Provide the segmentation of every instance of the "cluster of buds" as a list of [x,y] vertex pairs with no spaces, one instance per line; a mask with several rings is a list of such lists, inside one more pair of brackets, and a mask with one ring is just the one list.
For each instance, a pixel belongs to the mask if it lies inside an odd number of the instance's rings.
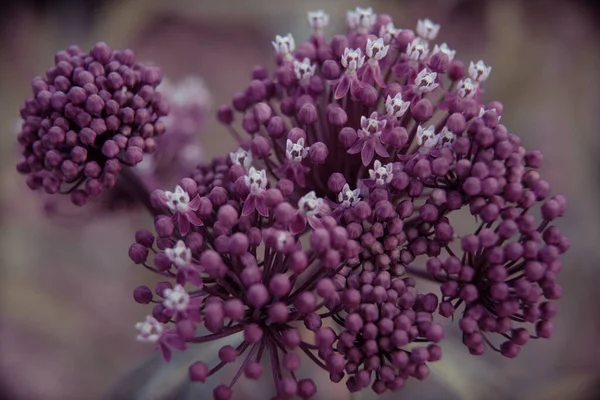
[[162,79],[159,68],[136,63],[132,50],[114,51],[104,43],[98,43],[87,53],[75,46],[55,54],[55,66],[47,70],[45,77],[37,77],[32,80],[33,97],[29,98],[21,110],[23,122],[17,138],[22,149],[22,156],[17,166],[19,172],[27,175],[27,184],[32,190],[43,188],[47,194],[62,193],[70,194],[72,203],[83,206],[89,196],[95,196],[116,185],[119,173],[123,167],[131,167],[140,163],[145,153],[152,153],[156,148],[156,138],[164,133],[165,127],[158,118],[168,113],[168,106],[161,93],[154,90]]

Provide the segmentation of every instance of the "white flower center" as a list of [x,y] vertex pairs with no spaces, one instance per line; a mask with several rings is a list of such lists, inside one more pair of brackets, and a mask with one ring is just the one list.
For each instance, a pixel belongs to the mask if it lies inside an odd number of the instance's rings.
[[342,190],[338,195],[338,201],[342,208],[347,208],[354,205],[360,201],[360,194],[359,189],[351,190],[348,184],[345,184]]
[[386,111],[389,117],[395,117],[398,119],[402,117],[406,112],[410,106],[410,102],[403,101],[401,93],[397,93],[394,98],[388,96],[386,100]]
[[365,58],[360,48],[352,50],[353,49],[346,48],[342,56],[341,60],[341,64],[346,68],[347,72],[354,72],[362,67],[364,63]]
[[307,216],[313,216],[319,213],[319,209],[320,209],[323,203],[323,199],[317,197],[315,192],[311,191],[302,197],[298,202],[298,208],[300,213]]
[[163,294],[164,299],[163,304],[167,309],[179,311],[185,311],[189,303],[190,298],[189,295],[182,286],[178,284],[172,289],[164,289]]
[[295,144],[289,139],[287,140],[286,145],[286,156],[288,160],[295,162],[299,162],[303,160],[307,156],[309,148],[304,146],[304,138],[299,138]]
[[274,47],[276,52],[281,55],[288,60],[293,59],[291,54],[295,49],[295,42],[293,36],[289,33],[285,36],[276,35],[275,39],[272,43]]
[[250,167],[248,173],[245,177],[245,182],[246,186],[250,189],[251,194],[258,195],[265,191],[268,182],[267,179],[265,170],[257,171],[254,167]]
[[393,178],[393,166],[390,162],[384,166],[378,159],[374,163],[374,168],[369,170],[370,179],[375,180],[377,185],[382,185],[390,183]]
[[367,56],[372,60],[377,61],[382,59],[386,56],[389,49],[389,45],[385,45],[383,38],[380,38],[375,41],[371,41],[371,39],[367,39],[366,52]]
[[163,326],[152,316],[147,316],[145,321],[136,323],[135,327],[138,331],[137,340],[144,342],[156,342],[158,341],[163,330]]
[[303,83],[307,83],[312,76],[314,75],[316,66],[311,64],[309,59],[305,58],[302,62],[295,60],[294,63],[294,71],[297,78],[299,80]]
[[350,29],[356,29],[360,33],[366,34],[370,31],[371,27],[375,24],[376,20],[376,15],[371,8],[364,8],[356,7],[355,11],[347,11],[347,22]]
[[439,137],[435,133],[435,127],[432,125],[427,128],[424,128],[420,125],[417,130],[417,144],[422,147],[423,150],[430,150],[436,146],[438,142]]
[[234,165],[238,165],[243,167],[246,172],[251,165],[253,161],[253,157],[251,151],[247,151],[241,148],[240,148],[235,152],[230,152],[230,159]]
[[414,90],[418,93],[422,93],[429,92],[433,90],[438,87],[438,83],[436,81],[437,73],[433,72],[429,72],[425,69],[422,69],[419,73],[415,79]]
[[470,78],[477,82],[482,82],[486,80],[489,76],[491,72],[492,67],[486,66],[482,60],[480,60],[476,63],[471,62],[468,70]]
[[473,82],[470,78],[466,78],[466,79],[460,81],[458,88],[458,94],[460,97],[467,98],[471,98],[475,95],[477,87],[477,84]]
[[189,195],[182,187],[177,185],[174,192],[164,191],[167,198],[167,205],[169,209],[173,212],[180,212],[184,213],[189,211],[189,204],[190,200]]
[[418,35],[423,39],[430,40],[434,40],[438,33],[441,25],[433,23],[429,18],[424,20],[418,20],[418,22],[416,30]]
[[322,10],[316,11],[308,11],[308,22],[310,27],[317,33],[318,33],[329,24],[329,15]]
[[422,60],[426,58],[429,52],[429,47],[427,42],[417,38],[411,42],[408,46],[406,51],[407,55],[411,60],[416,61]]
[[181,268],[186,267],[191,263],[192,259],[191,249],[188,248],[182,240],[179,240],[173,248],[169,248],[165,249],[165,254],[169,259],[177,268]]

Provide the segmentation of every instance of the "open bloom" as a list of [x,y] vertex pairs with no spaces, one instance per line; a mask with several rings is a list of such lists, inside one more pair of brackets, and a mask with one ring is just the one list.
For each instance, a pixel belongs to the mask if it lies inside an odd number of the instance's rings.
[[[216,365],[209,367],[206,360],[212,357],[202,357],[189,367],[189,375],[192,381],[203,382],[221,368],[232,365],[238,359],[241,363],[235,378],[211,388],[215,399],[229,399],[238,378],[243,374],[248,379],[258,379],[263,373],[262,361],[269,358],[275,373],[272,377],[278,396],[288,398],[297,395],[302,398],[311,398],[316,392],[314,381],[298,376],[302,353],[320,365],[314,340],[301,335],[302,325],[318,333],[322,318],[327,317],[317,285],[323,277],[334,277],[345,260],[356,256],[359,246],[331,217],[322,216],[318,229],[308,225],[305,230],[292,232],[290,224],[299,212],[306,217],[316,217],[320,211],[319,201],[312,196],[301,199],[298,210],[288,202],[280,189],[270,187],[265,195],[266,214],[273,217],[264,217],[255,210],[244,216],[242,212],[246,188],[237,182],[245,181],[245,176],[236,176],[236,167],[221,160],[200,168],[196,174],[196,188],[187,178],[180,184],[199,194],[205,207],[200,209],[206,224],[201,228],[195,227],[180,241],[176,224],[167,215],[155,220],[156,235],[148,231],[139,231],[130,253],[134,262],[142,264],[168,280],[159,283],[154,292],[144,286],[137,288],[133,297],[141,304],[156,303],[151,316],[137,326],[140,340],[156,343],[168,361],[173,350],[185,350],[187,346],[215,341],[228,337],[232,342],[220,346]],[[172,286],[169,280],[177,275],[176,270],[189,263],[199,265],[200,279],[185,286],[179,285]],[[249,183],[251,191],[263,190],[264,186],[252,176]],[[204,327],[209,333],[197,335],[198,327]],[[152,260],[148,259],[150,249],[154,255]]]
[[[201,196],[197,215],[205,225],[192,227],[182,239],[176,223],[167,216],[155,220],[158,239],[141,235],[130,250],[131,259],[169,278],[178,276],[168,256],[159,256],[183,239],[203,281],[201,287],[187,289],[190,299],[201,296],[201,321],[212,334],[196,338],[195,325],[176,321],[178,335],[187,341],[202,342],[244,332],[244,341],[220,350],[221,366],[243,357],[244,373],[253,379],[262,369],[252,362],[254,355],[270,351],[278,397],[312,397],[315,384],[296,378],[294,350],[303,352],[336,383],[348,375],[347,386],[352,392],[370,387],[375,393],[400,389],[408,378],[424,379],[429,374],[428,363],[439,360],[444,331],[434,318],[456,316],[465,344],[473,354],[481,354],[486,347],[512,358],[527,341],[552,335],[553,300],[562,294],[555,275],[561,270],[560,255],[568,250],[569,242],[552,223],[566,212],[566,199],[550,193],[549,183],[540,176],[541,152],[524,150],[519,138],[499,122],[504,106],[498,102],[483,103],[483,84],[490,67],[476,63],[469,69],[444,45],[427,52],[440,27],[427,19],[419,23],[416,33],[406,28],[381,42],[377,36],[392,18],[361,9],[348,13],[350,32],[327,39],[314,30],[308,41],[294,48],[277,46],[280,58],[273,75],[268,68],[254,67],[250,84],[235,94],[230,105],[221,106],[218,116],[253,158],[232,156],[199,167],[192,175],[195,184],[180,182],[190,197]],[[463,233],[452,221],[459,210],[472,216],[478,228]],[[214,372],[200,361],[190,369],[192,380],[203,381]],[[366,71],[377,61],[384,86],[376,89]],[[294,325],[301,320],[312,333],[310,343],[298,338]],[[216,399],[229,398],[234,381],[215,388]],[[159,322],[171,324],[163,303],[152,313]],[[432,283],[436,293],[419,285],[423,279]],[[144,288],[140,303],[154,299]],[[153,249],[155,253],[154,266],[145,260]]]

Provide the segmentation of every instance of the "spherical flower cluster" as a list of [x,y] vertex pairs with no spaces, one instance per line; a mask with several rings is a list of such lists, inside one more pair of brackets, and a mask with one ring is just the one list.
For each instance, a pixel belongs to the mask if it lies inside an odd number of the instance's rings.
[[[492,69],[482,61],[464,64],[446,44],[433,44],[441,27],[429,20],[419,21],[415,31],[396,28],[389,16],[359,8],[348,13],[349,33],[327,40],[322,33],[329,18],[322,12],[308,14],[313,33],[307,41],[298,45],[291,35],[276,39],[276,70],[272,77],[263,66],[254,68],[249,86],[235,95],[230,105],[220,107],[218,117],[239,140],[246,167],[264,170],[268,180],[294,183],[292,196],[299,200],[308,194],[324,203],[340,226],[346,227],[349,237],[361,243],[361,252],[354,262],[377,275],[378,271],[388,271],[391,280],[412,276],[440,283],[440,314],[449,318],[459,312],[464,342],[473,354],[480,354],[486,345],[512,358],[529,337],[548,337],[552,330],[550,319],[556,312],[551,301],[562,294],[555,278],[560,269],[560,255],[569,248],[568,241],[551,222],[565,213],[566,201],[560,194],[551,198],[549,185],[538,173],[542,158],[540,151],[526,151],[518,138],[499,122],[504,106],[496,101],[483,103],[483,84],[489,77]],[[480,226],[473,232],[458,233],[451,222],[452,213],[468,209]],[[367,380],[356,375],[348,382],[351,388],[365,387]],[[484,332],[497,332],[504,342],[497,346]],[[389,386],[378,382],[376,391]],[[397,311],[410,313],[411,305]],[[427,331],[417,328],[419,336]],[[242,115],[237,123],[236,112]]]
[[155,89],[162,79],[159,68],[136,63],[132,50],[114,51],[104,43],[98,43],[87,53],[75,46],[55,54],[55,65],[46,71],[46,77],[37,77],[32,80],[33,97],[29,98],[21,110],[23,121],[18,140],[22,148],[22,157],[17,166],[18,171],[27,175],[27,185],[33,189],[43,188],[48,194],[69,193],[74,204],[83,205],[89,196],[95,196],[116,184],[118,175],[123,166],[134,166],[142,161],[144,153],[152,153],[156,147],[155,138],[164,133],[164,126],[158,119],[168,113],[167,103]]
[[[349,32],[328,40],[322,35],[330,17],[320,10],[307,15],[313,33],[308,41],[298,45],[291,34],[274,38],[276,68],[272,77],[264,66],[253,68],[251,84],[218,110],[218,118],[239,142],[239,149],[198,168],[172,191],[154,191],[150,201],[160,215],[155,217],[155,234],[139,231],[129,253],[133,261],[176,282],[160,282],[153,294],[147,286],[135,289],[134,298],[140,303],[156,303],[151,317],[137,325],[140,340],[155,342],[168,360],[172,350],[182,350],[192,343],[201,343],[243,333],[236,347],[226,344],[219,351],[220,363],[211,369],[200,360],[189,368],[191,380],[201,381],[238,358],[242,365],[231,381],[214,388],[214,399],[228,399],[241,373],[254,380],[262,373],[261,358],[268,352],[278,398],[311,397],[317,392],[313,381],[295,377],[302,353],[328,373],[333,383],[343,380],[352,393],[369,387],[376,393],[401,389],[409,376],[421,380],[429,375],[428,363],[440,360],[444,330],[433,316],[457,317],[464,343],[472,354],[481,354],[487,346],[507,357],[515,357],[529,338],[549,338],[556,309],[551,301],[562,295],[555,278],[561,268],[560,255],[570,247],[567,239],[552,222],[566,212],[566,200],[560,195],[551,196],[549,184],[540,177],[541,152],[524,150],[519,138],[499,122],[504,108],[500,102],[482,103],[482,85],[492,70],[481,61],[466,66],[446,44],[433,44],[441,27],[429,20],[419,21],[415,31],[396,28],[388,15],[376,15],[370,8],[347,12]],[[453,222],[453,216],[471,214],[477,228],[462,233]],[[439,288],[438,294],[423,291],[418,282],[423,278]],[[304,341],[298,328],[303,324],[315,340]],[[200,326],[211,333],[196,337]]]
[[[318,218],[318,229],[306,224],[305,229],[292,231],[290,225],[300,211],[286,201],[290,190],[269,186],[269,182],[257,182],[260,172],[242,172],[231,160],[215,159],[212,164],[200,167],[194,174],[195,179],[184,178],[173,192],[155,191],[152,196],[153,203],[161,213],[154,220],[155,234],[145,230],[139,231],[129,253],[131,260],[172,281],[159,282],[154,293],[146,286],[135,288],[134,297],[138,303],[155,303],[152,315],[137,325],[140,340],[154,342],[168,361],[173,350],[184,350],[191,345],[231,337],[236,345],[224,344],[219,351],[219,364],[209,367],[200,359],[189,367],[191,380],[202,382],[229,363],[241,360],[241,365],[231,381],[222,383],[213,389],[213,397],[218,400],[229,399],[236,381],[243,374],[250,379],[257,379],[262,375],[262,359],[269,359],[273,369],[272,378],[279,398],[311,398],[316,392],[314,381],[296,376],[302,353],[321,365],[315,353],[316,344],[305,341],[301,334],[302,326],[316,323],[321,317],[324,300],[316,286],[320,277],[334,277],[344,264],[343,260],[356,257],[359,247],[331,217]],[[260,198],[262,204],[245,213],[250,198]],[[205,328],[209,333],[197,337],[197,330]]]

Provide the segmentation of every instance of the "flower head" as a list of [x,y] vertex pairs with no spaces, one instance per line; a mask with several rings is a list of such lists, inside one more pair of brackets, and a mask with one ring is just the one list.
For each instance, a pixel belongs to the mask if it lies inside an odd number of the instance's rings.
[[165,128],[159,117],[167,115],[169,108],[161,93],[155,90],[162,78],[159,68],[136,63],[132,50],[114,51],[104,43],[98,43],[88,53],[75,46],[55,54],[56,65],[49,69],[44,77],[35,77],[32,82],[34,96],[28,99],[21,111],[23,122],[18,137],[22,155],[17,167],[20,173],[27,175],[27,184],[32,190],[43,188],[47,194],[69,193],[74,204],[83,205],[87,199],[115,186],[122,168],[139,164],[147,153],[152,153],[156,147],[155,139],[163,134]]
[[384,58],[387,54],[389,49],[389,45],[384,45],[384,39],[380,38],[374,41],[368,38],[366,48],[366,54],[370,59],[378,61]]
[[246,171],[249,169],[253,162],[253,157],[251,151],[245,150],[243,148],[239,148],[236,152],[232,152],[229,156],[231,161],[234,165],[238,165],[242,167]]
[[410,102],[406,101],[403,101],[401,93],[399,91],[393,98],[388,95],[385,105],[388,116],[393,117],[399,119],[404,116],[410,106]]
[[486,80],[489,76],[491,72],[492,66],[486,66],[482,60],[480,60],[476,63],[471,62],[468,70],[470,78],[477,82],[482,82]]
[[[549,197],[549,185],[540,175],[541,152],[526,152],[517,136],[499,123],[503,108],[499,102],[483,103],[483,72],[473,76],[447,45],[434,45],[430,55],[428,43],[436,37],[439,26],[427,20],[420,22],[416,33],[407,29],[395,32],[390,16],[361,9],[349,12],[350,32],[329,39],[313,36],[289,55],[298,61],[307,59],[314,70],[306,83],[299,79],[291,62],[279,63],[273,76],[261,68],[253,70],[253,80],[222,108],[242,115],[241,123],[225,122],[234,134],[248,133],[239,143],[254,154],[249,170],[220,161],[200,168],[195,176],[200,197],[214,196],[212,204],[231,205],[236,211],[227,224],[208,214],[202,221],[228,236],[256,227],[265,232],[264,241],[274,252],[305,251],[297,236],[312,232],[316,238],[309,244],[326,248],[341,238],[346,238],[354,256],[331,253],[321,261],[338,265],[336,273],[314,279],[318,304],[329,311],[304,317],[306,326],[315,333],[315,347],[320,364],[337,383],[347,373],[349,390],[357,390],[370,386],[376,393],[399,388],[410,375],[423,379],[428,373],[427,363],[441,358],[438,343],[444,332],[434,321],[434,313],[464,319],[465,344],[477,355],[485,345],[512,356],[528,335],[515,324],[533,324],[537,337],[549,336],[554,309],[549,301],[562,294],[555,280],[561,254],[568,249],[568,240],[550,223],[565,213],[565,200],[561,196]],[[479,227],[469,233],[460,232],[452,222],[459,209],[471,213]],[[419,282],[423,278],[438,286],[438,294],[423,292]],[[498,345],[483,338],[489,331],[512,342]],[[233,239],[221,239],[219,246],[229,250]],[[531,221],[538,210],[543,218],[538,224]],[[245,251],[253,264],[257,252]],[[249,184],[250,172],[261,179]],[[270,263],[260,259],[256,265],[272,267]],[[332,329],[320,323],[329,317]],[[232,259],[222,259],[236,269]]]
[[161,323],[151,316],[147,316],[143,322],[139,322],[134,325],[138,332],[137,340],[144,342],[157,342],[162,334],[163,328]]
[[289,32],[286,36],[276,35],[275,39],[272,43],[277,54],[281,55],[285,61],[289,61],[293,58],[291,54],[295,49],[295,42],[293,36]]
[[304,83],[308,83],[310,77],[314,75],[315,71],[315,66],[311,64],[310,60],[306,57],[302,62],[295,60],[294,63],[294,71],[296,76],[298,80]]
[[347,71],[351,72],[355,72],[363,66],[366,57],[362,54],[362,50],[360,48],[354,49],[346,48],[341,58],[341,64]]
[[406,52],[408,58],[414,61],[422,61],[428,56],[429,52],[429,47],[427,42],[417,38],[408,45]]
[[377,15],[373,12],[372,8],[364,8],[356,7],[355,11],[347,11],[347,22],[349,28],[363,34],[369,33],[371,29],[375,24]]
[[316,11],[309,11],[307,17],[309,26],[313,29],[314,33],[320,35],[325,27],[329,25],[329,15],[322,10]]
[[436,38],[441,25],[433,23],[429,18],[424,20],[418,20],[416,31],[419,37],[426,40],[433,40]]
[[424,93],[432,91],[440,85],[436,81],[437,73],[428,71],[425,67],[419,73],[415,79],[414,86],[414,91],[418,93]]
[[[200,344],[229,338],[229,342],[221,344],[218,353],[219,359],[212,369],[207,366],[210,356],[198,360],[189,367],[190,379],[203,382],[221,367],[239,368],[237,376],[243,375],[248,379],[257,379],[262,375],[262,359],[270,358],[275,373],[274,384],[280,397],[298,396],[309,399],[316,391],[314,381],[296,376],[300,363],[299,353],[306,353],[319,364],[314,340],[301,335],[302,325],[317,331],[323,313],[318,285],[322,278],[333,278],[344,260],[357,256],[358,246],[332,218],[325,216],[319,219],[320,227],[307,226],[304,230],[292,234],[290,224],[297,214],[317,218],[320,201],[312,194],[302,198],[297,209],[290,204],[282,191],[276,188],[268,189],[266,205],[270,217],[264,217],[254,211],[249,215],[243,216],[244,188],[237,183],[243,176],[235,178],[236,168],[223,160],[200,168],[197,174],[203,206],[199,210],[206,223],[202,229],[195,227],[180,241],[168,215],[155,219],[156,238],[148,231],[138,232],[133,249],[140,247],[146,250],[146,257],[131,259],[168,279],[175,276],[173,261],[182,259],[198,266],[199,279],[185,287],[180,284],[174,286],[168,281],[160,282],[154,291],[144,287],[136,289],[141,295],[133,296],[141,303],[157,303],[147,321],[137,325],[142,339],[157,343],[167,360],[173,350],[185,351],[187,344]],[[223,393],[231,393],[238,379],[212,388],[215,398],[223,398]],[[154,254],[153,260],[146,260],[150,248]],[[200,326],[209,332],[198,334]],[[230,364],[239,360],[242,364],[234,367]],[[208,189],[208,179],[212,179],[212,189]],[[177,240],[175,247],[166,247]]]
[[369,175],[370,179],[374,180],[377,185],[382,185],[389,184],[393,178],[393,166],[391,163],[384,165],[378,160],[375,160],[373,168],[369,170]]
[[384,43],[389,44],[392,40],[396,38],[399,33],[400,33],[401,29],[396,28],[393,23],[394,22],[389,22],[389,23],[382,25],[379,32],[379,36],[383,39]]

